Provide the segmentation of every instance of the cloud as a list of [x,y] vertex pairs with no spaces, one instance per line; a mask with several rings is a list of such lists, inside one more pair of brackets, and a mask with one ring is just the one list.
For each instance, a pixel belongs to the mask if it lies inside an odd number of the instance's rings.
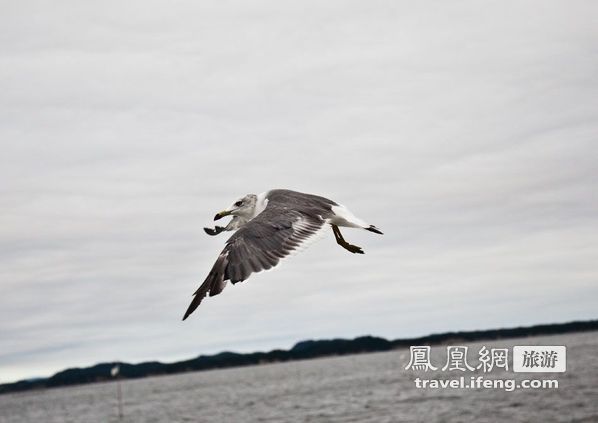
[[[0,377],[3,381],[52,373],[64,367],[113,360],[172,360],[226,349],[243,351],[289,346],[299,339],[367,334],[401,337],[440,331],[595,318],[598,205],[592,184],[598,175],[595,164],[597,60],[593,53],[597,32],[591,19],[593,3],[546,3],[540,11],[534,3],[397,4],[392,2],[284,5],[272,2],[209,5],[105,2],[100,5],[69,3],[57,5],[14,3],[2,15],[0,130],[0,262],[1,268]],[[329,196],[384,230],[384,237],[348,230],[345,237],[366,250],[365,257],[350,256],[327,238],[274,271],[255,276],[207,301],[190,321],[179,322],[191,296],[222,247],[223,239],[206,237],[201,230],[215,212],[242,194],[283,187]]]

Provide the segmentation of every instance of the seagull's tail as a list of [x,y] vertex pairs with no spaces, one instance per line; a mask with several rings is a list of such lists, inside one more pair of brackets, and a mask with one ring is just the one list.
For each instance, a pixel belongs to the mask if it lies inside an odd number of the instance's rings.
[[349,210],[345,206],[339,205],[331,206],[331,210],[334,215],[329,219],[329,223],[339,226],[358,228],[360,228],[379,234],[383,234],[378,228],[362,220],[357,217]]
[[205,280],[199,288],[195,291],[193,299],[184,315],[183,320],[185,320],[200,304],[207,295],[214,296],[220,293],[226,285],[226,281],[224,279],[225,270],[228,263],[227,254],[223,252],[218,258],[212,269]]
[[378,228],[373,225],[369,225],[369,227],[364,227],[364,229],[365,229],[372,232],[379,234],[384,234]]

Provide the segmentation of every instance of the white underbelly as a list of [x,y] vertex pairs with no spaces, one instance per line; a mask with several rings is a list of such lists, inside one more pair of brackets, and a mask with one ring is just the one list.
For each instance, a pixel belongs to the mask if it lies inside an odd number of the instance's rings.
[[345,206],[339,205],[337,206],[332,206],[333,216],[330,217],[328,223],[333,224],[338,226],[366,228],[370,226],[365,222],[357,217],[349,210]]

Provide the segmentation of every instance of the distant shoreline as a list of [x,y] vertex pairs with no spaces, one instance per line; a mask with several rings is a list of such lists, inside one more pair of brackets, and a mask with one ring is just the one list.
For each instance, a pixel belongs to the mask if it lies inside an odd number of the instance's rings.
[[474,331],[449,332],[406,339],[388,340],[380,337],[364,336],[353,339],[309,340],[299,342],[288,350],[277,349],[267,352],[244,353],[224,352],[213,355],[201,355],[192,359],[170,363],[162,363],[157,361],[134,364],[118,362],[103,363],[85,368],[72,368],[61,371],[50,377],[0,384],[0,394],[38,389],[43,389],[113,380],[110,374],[111,370],[117,363],[120,367],[120,379],[132,379],[197,371],[290,361],[340,355],[386,351],[408,347],[414,345],[436,345],[451,342],[474,342],[478,341],[512,339],[531,336],[554,335],[598,330],[598,320],[590,320],[553,324],[546,324],[523,327]]

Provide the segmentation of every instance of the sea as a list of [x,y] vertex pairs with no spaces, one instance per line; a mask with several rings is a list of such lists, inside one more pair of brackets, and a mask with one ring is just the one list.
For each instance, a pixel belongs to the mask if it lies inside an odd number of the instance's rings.
[[[435,369],[422,370],[406,369],[412,357],[410,348],[378,353],[369,353],[181,374],[0,395],[0,423],[34,422],[38,423],[175,422],[431,422],[598,422],[598,331],[572,334],[467,343],[457,340],[446,345],[432,346],[427,357]],[[511,367],[488,367],[488,352],[507,349],[511,355],[513,345],[535,346],[539,345],[566,346],[566,371],[559,373],[515,373]],[[534,388],[505,388],[505,383],[487,388],[476,385],[472,387],[417,387],[415,380],[463,380],[467,382],[480,377],[485,380],[511,380],[520,385],[525,381],[539,380]],[[468,347],[451,351],[462,351],[469,367],[451,370],[450,358],[460,358],[449,352],[446,347]],[[122,419],[119,415],[117,395],[119,382],[122,395]],[[542,387],[543,380],[559,384]],[[497,354],[496,366],[500,365]]]

